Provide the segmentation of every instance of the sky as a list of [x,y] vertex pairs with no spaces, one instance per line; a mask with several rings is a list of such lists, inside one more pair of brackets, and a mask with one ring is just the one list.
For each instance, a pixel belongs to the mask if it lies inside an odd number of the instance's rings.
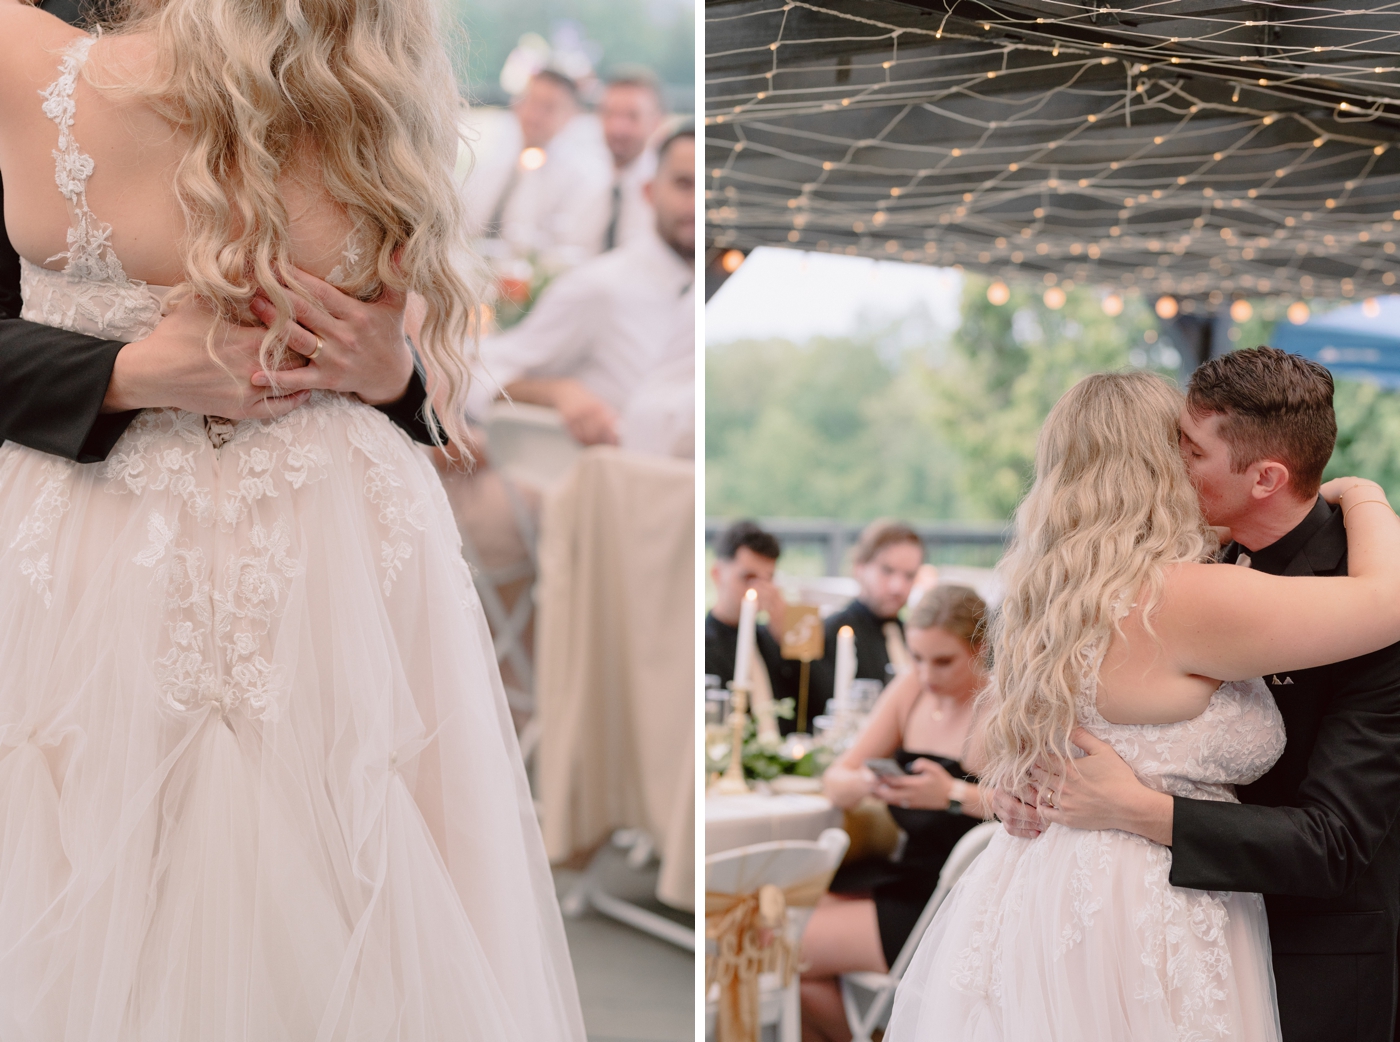
[[713,346],[747,338],[783,337],[800,343],[814,336],[842,336],[873,325],[896,321],[921,308],[950,332],[956,325],[960,309],[961,277],[954,269],[778,248],[756,248],[705,306],[705,342]]

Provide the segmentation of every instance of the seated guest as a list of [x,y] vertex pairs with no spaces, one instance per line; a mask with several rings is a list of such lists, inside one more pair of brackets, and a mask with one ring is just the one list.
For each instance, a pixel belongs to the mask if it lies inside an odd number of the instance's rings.
[[694,320],[694,266],[695,150],[693,129],[682,129],[668,138],[659,151],[658,172],[646,191],[656,213],[654,234],[595,258],[561,276],[545,288],[529,315],[514,328],[484,341],[468,410],[478,417],[502,388],[514,400],[556,408],[575,439],[584,444],[618,444],[618,419],[632,396],[654,372],[669,368],[675,352],[693,356],[693,341],[675,335],[682,323]]
[[611,176],[607,150],[601,146],[596,120],[582,112],[577,85],[565,75],[548,69],[536,73],[511,104],[511,117],[480,127],[475,124],[488,113],[468,112],[465,118],[467,138],[478,142],[479,154],[463,187],[472,232],[487,256],[534,256],[551,270],[564,270],[599,252],[598,215],[608,207]]
[[[691,308],[684,310],[682,320],[674,332],[666,350],[668,361],[651,373],[632,395],[618,422],[619,444],[623,449],[646,454],[693,460],[695,455],[695,322]],[[693,305],[695,291],[693,286],[687,296]]]
[[655,174],[657,163],[656,153],[649,145],[661,126],[666,113],[659,82],[648,69],[637,68],[618,72],[609,78],[597,111],[605,141],[613,162],[609,205],[601,215],[605,220],[602,235],[602,251],[608,251],[654,233],[654,216],[644,190]]
[[[975,697],[985,680],[985,605],[972,589],[949,585],[929,590],[911,612],[907,626],[908,648],[915,666],[887,686],[857,741],[823,775],[825,794],[838,806],[851,809],[869,796],[881,801],[908,837],[898,862],[879,856],[844,863],[808,923],[800,953],[803,1039],[807,1042],[845,1042],[850,1039],[837,980],[839,975],[859,971],[888,972],[935,889],[943,864],[959,838],[992,812],[967,767],[965,750],[971,726]],[[893,758],[908,774],[885,778],[866,766],[867,761]]]
[[[725,686],[734,679],[734,673],[741,602],[750,587],[756,591],[760,611],[767,611],[770,619],[769,626],[757,626],[755,670],[761,664],[765,671],[774,699],[797,698],[801,663],[781,658],[779,643],[786,605],[773,580],[780,551],[779,540],[750,520],[737,521],[720,535],[715,546],[716,560],[711,572],[717,594],[716,603],[705,619],[705,673],[717,676]],[[789,733],[796,727],[793,719],[778,720],[780,733]]]
[[877,680],[883,685],[909,665],[898,613],[906,605],[924,557],[924,546],[916,530],[903,522],[879,518],[866,526],[853,550],[853,574],[859,585],[859,595],[843,609],[825,619],[825,654],[819,669],[813,669],[813,715],[822,713],[833,692],[837,633],[842,626],[851,626],[854,632],[856,656],[856,678]]

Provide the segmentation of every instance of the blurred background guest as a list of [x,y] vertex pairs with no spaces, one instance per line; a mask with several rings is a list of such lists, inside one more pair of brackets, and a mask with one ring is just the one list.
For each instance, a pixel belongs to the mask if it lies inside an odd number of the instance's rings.
[[549,284],[525,319],[509,330],[482,342],[479,372],[468,409],[479,417],[502,389],[514,400],[554,408],[576,441],[586,445],[619,443],[618,418],[635,392],[656,372],[693,360],[694,341],[676,333],[686,323],[694,323],[695,149],[693,129],[686,127],[672,134],[659,148],[657,173],[644,192],[655,211],[654,232],[574,269]]
[[909,524],[897,520],[877,519],[866,526],[852,551],[853,575],[859,586],[859,594],[845,607],[825,619],[825,653],[820,667],[812,671],[812,716],[822,713],[833,692],[837,633],[843,625],[853,627],[855,642],[857,679],[873,679],[885,684],[910,665],[899,614],[908,601],[924,561],[925,548],[920,536]]
[[632,452],[692,459],[695,455],[695,294],[693,286],[678,309],[679,322],[663,351],[665,360],[643,380],[633,392],[618,422],[619,445]]
[[532,258],[552,271],[563,270],[599,252],[600,238],[597,232],[599,216],[608,210],[612,166],[595,117],[584,112],[576,83],[563,73],[545,67],[530,76],[523,90],[512,100],[509,116],[489,111],[466,115],[467,132],[477,156],[463,187],[473,234],[483,255],[498,262],[507,257]]
[[615,72],[609,77],[597,110],[605,143],[612,159],[612,180],[601,249],[608,251],[654,233],[654,216],[643,187],[654,178],[657,163],[654,138],[662,126],[666,113],[660,82],[651,71],[642,67],[631,67]]
[[[717,593],[714,606],[705,619],[705,673],[717,676],[725,686],[734,679],[734,673],[741,602],[749,588],[756,590],[759,610],[769,614],[768,626],[757,626],[756,645],[760,655],[753,660],[755,671],[762,665],[774,699],[797,698],[800,663],[781,658],[780,644],[786,606],[781,593],[773,581],[781,548],[778,539],[750,520],[740,520],[731,525],[715,542],[716,559],[710,573]],[[795,721],[778,720],[780,733],[793,731]]]
[[[967,746],[976,695],[986,677],[984,648],[987,607],[972,589],[946,584],[928,591],[911,611],[905,632],[913,667],[887,686],[859,737],[823,774],[825,795],[841,808],[853,808],[869,797],[884,803],[906,837],[895,861],[888,856],[871,856],[844,863],[808,924],[800,953],[803,1039],[807,1042],[847,1042],[850,1038],[836,977],[854,971],[886,972],[898,955],[935,888],[941,867],[959,838],[992,812],[985,807],[975,777],[967,770]],[[867,761],[893,759],[907,774],[891,776],[871,770]],[[907,539],[886,545],[911,547]]]

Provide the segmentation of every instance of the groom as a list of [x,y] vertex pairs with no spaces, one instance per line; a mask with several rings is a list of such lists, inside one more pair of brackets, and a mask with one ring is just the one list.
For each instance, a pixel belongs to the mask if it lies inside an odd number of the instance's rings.
[[[1172,848],[1171,884],[1201,890],[1262,892],[1265,896],[1284,1042],[1390,1042],[1397,1033],[1397,938],[1400,934],[1400,743],[1400,647],[1399,643],[1358,659],[1264,678],[1284,718],[1288,745],[1278,763],[1259,781],[1239,788],[1240,805],[1174,797],[1145,788],[1110,746],[1079,730],[1073,741],[1088,754],[1074,762],[1053,810],[1038,811],[1008,796],[996,809],[1012,835],[1033,837],[1051,820],[1077,828],[1126,830]],[[1264,346],[1208,361],[1193,373],[1181,419],[1181,447],[1209,523],[1230,528],[1233,538],[1221,561],[1281,575],[1345,575],[1347,546],[1342,513],[1316,495],[1336,438],[1332,378],[1323,366]]]
[[[420,412],[426,395],[403,331],[404,304],[391,298],[367,305],[317,280],[308,279],[309,290],[318,304],[297,317],[290,346],[304,356],[313,353],[318,336],[325,346],[319,359],[278,381],[286,396],[273,396],[260,371],[258,352],[264,328],[223,325],[215,339],[223,369],[208,355],[205,338],[214,320],[207,312],[188,302],[163,320],[149,338],[126,345],[20,320],[20,263],[0,221],[0,438],[83,463],[103,461],[140,408],[168,406],[233,419],[281,415],[300,405],[309,389],[318,388],[355,393],[384,412],[418,442],[432,441]],[[38,5],[73,23],[89,12],[100,13],[100,5],[63,0],[49,0]],[[3,188],[0,184],[0,211],[3,215]]]

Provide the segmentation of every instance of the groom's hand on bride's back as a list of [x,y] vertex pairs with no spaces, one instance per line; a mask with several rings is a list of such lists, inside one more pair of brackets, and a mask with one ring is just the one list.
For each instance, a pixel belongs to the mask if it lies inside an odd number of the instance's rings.
[[[189,298],[164,317],[149,337],[126,345],[118,353],[101,411],[111,413],[148,408],[169,407],[236,420],[282,416],[304,403],[310,392],[272,394],[267,387],[255,387],[251,378],[262,369],[258,354],[266,329],[262,326],[231,325],[217,319],[210,308]],[[209,336],[212,327],[215,331],[211,344]]]
[[[306,366],[278,372],[275,383],[280,394],[320,389],[358,395],[365,403],[378,406],[392,403],[403,397],[414,369],[413,354],[405,335],[406,293],[385,289],[378,300],[368,303],[348,295],[320,279],[297,269],[294,277],[311,301],[294,296],[294,322],[287,346],[308,360]],[[271,304],[259,296],[252,304],[253,313],[268,326],[276,319]],[[272,385],[265,372],[253,375],[253,385],[266,390]]]

